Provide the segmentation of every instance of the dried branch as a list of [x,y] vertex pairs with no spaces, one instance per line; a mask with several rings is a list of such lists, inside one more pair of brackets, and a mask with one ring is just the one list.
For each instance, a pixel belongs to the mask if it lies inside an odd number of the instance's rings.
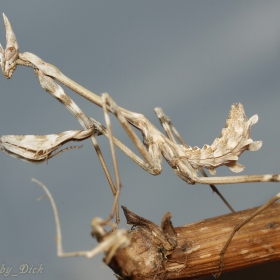
[[[170,254],[165,253],[162,243],[159,245],[154,229],[154,223],[151,222],[136,215],[141,222],[140,223],[134,218],[136,225],[128,234],[131,239],[131,243],[129,247],[119,250],[113,258],[109,265],[114,271],[124,279],[134,280],[143,279],[147,280],[158,279],[195,279],[217,273],[219,272],[220,252],[227,240],[234,227],[249,216],[259,208],[255,208],[208,219],[180,227],[175,228],[177,245]],[[275,203],[253,219],[250,223],[246,224],[234,237],[226,251],[224,258],[224,264],[222,272],[226,272],[247,267],[274,260],[280,260],[280,241],[279,237],[280,229],[280,203]]]

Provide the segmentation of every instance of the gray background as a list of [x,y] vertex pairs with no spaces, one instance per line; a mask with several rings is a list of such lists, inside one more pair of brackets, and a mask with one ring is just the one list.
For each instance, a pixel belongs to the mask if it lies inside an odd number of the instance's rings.
[[[232,103],[240,102],[244,105],[247,117],[258,114],[260,122],[252,128],[252,139],[263,140],[263,147],[256,153],[245,152],[239,161],[247,167],[242,174],[279,173],[279,158],[280,50],[280,1],[56,1],[1,1],[0,5],[0,11],[7,15],[17,36],[21,52],[28,51],[57,66],[63,73],[97,94],[107,91],[120,106],[144,114],[161,129],[153,110],[157,106],[162,107],[189,145],[202,147],[205,143],[210,144],[220,134]],[[0,265],[13,266],[13,273],[17,273],[20,264],[36,265],[43,264],[44,270],[43,275],[32,275],[32,279],[115,279],[111,270],[103,264],[101,255],[89,260],[85,258],[60,259],[56,256],[55,227],[51,206],[48,200],[35,202],[43,193],[42,189],[30,181],[33,176],[48,186],[57,204],[62,226],[64,251],[87,250],[97,245],[90,235],[90,222],[95,215],[106,219],[113,200],[109,187],[89,139],[83,143],[83,149],[70,151],[40,165],[34,165],[0,154],[1,180],[0,211],[0,238],[1,242]],[[178,178],[164,161],[162,174],[156,177],[149,175],[118,150],[117,155],[123,186],[119,202],[138,214],[159,223],[165,211],[171,211],[176,226],[227,213],[227,209],[208,186],[189,186]],[[11,80],[6,80],[1,74],[0,134],[50,134],[72,129],[80,129],[79,123],[64,107],[40,87],[32,70],[19,66]],[[244,209],[263,204],[280,190],[278,184],[221,185],[220,189],[236,210]],[[220,279],[249,279],[262,279],[271,275],[271,279],[276,279],[279,272],[275,263],[267,266],[222,275]],[[87,114],[104,124],[104,117],[101,109],[71,92],[66,90]],[[114,134],[132,148],[132,144],[118,123],[114,119],[113,126]],[[108,141],[100,136],[99,142],[112,171],[111,159]],[[227,168],[218,168],[217,175],[233,175]],[[0,41],[5,46],[4,25],[0,24]],[[125,227],[125,220],[122,214],[120,227]],[[19,275],[25,279],[30,279],[31,275]]]

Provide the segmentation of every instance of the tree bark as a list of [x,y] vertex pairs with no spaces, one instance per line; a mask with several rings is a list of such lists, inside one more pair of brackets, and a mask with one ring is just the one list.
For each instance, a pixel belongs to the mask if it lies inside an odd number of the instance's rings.
[[[164,217],[161,227],[132,213],[127,209],[123,209],[136,216],[133,220],[128,220],[128,223],[137,226],[129,232],[131,243],[129,247],[119,250],[115,255],[109,265],[115,272],[125,280],[132,279],[194,279],[218,273],[219,272],[220,252],[226,242],[234,227],[240,223],[259,207],[204,220],[180,227],[175,228],[175,236],[176,241],[173,249],[163,244],[162,238],[165,238],[169,244],[174,244],[174,240],[170,243],[170,234],[172,226],[169,214],[169,219],[170,225],[166,227],[166,214]],[[280,259],[280,240],[279,236],[280,226],[280,203],[275,203],[254,218],[237,232],[230,243],[225,253],[221,272],[226,272]]]

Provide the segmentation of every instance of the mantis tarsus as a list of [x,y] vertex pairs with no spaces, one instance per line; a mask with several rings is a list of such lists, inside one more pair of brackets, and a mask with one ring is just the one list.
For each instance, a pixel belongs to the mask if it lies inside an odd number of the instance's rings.
[[[72,140],[80,140],[91,138],[115,198],[109,217],[105,222],[111,220],[116,211],[116,222],[119,223],[118,204],[118,198],[120,191],[120,183],[117,164],[113,146],[115,145],[146,171],[153,175],[161,174],[162,167],[162,156],[166,160],[177,175],[189,184],[210,184],[214,190],[218,193],[213,184],[231,184],[257,182],[280,182],[280,175],[251,175],[220,177],[198,177],[198,169],[205,175],[203,168],[207,168],[214,176],[216,168],[223,165],[227,166],[234,172],[241,172],[245,167],[237,162],[238,158],[245,150],[256,151],[261,147],[262,141],[253,141],[250,137],[250,127],[259,120],[256,114],[248,120],[240,103],[232,105],[230,113],[226,123],[226,127],[222,130],[221,136],[215,140],[211,146],[205,144],[202,149],[188,147],[161,108],[156,108],[155,111],[167,136],[163,135],[143,114],[135,113],[118,106],[107,93],[99,96],[86,89],[62,74],[58,68],[44,61],[32,53],[19,53],[19,47],[15,35],[7,18],[3,14],[6,31],[7,44],[6,49],[0,48],[0,55],[2,72],[6,78],[11,78],[14,71],[18,65],[27,66],[33,68],[41,86],[64,104],[67,108],[78,120],[84,130],[70,131],[44,136],[20,136],[10,135],[1,137],[1,150],[12,156],[31,162],[43,162],[54,156],[52,153],[65,143]],[[108,130],[98,122],[85,114],[54,80],[56,80],[93,103],[103,108]],[[108,111],[114,114],[140,153],[143,159],[138,156],[112,135],[109,115]],[[109,138],[116,177],[116,186],[111,178],[96,140],[96,135],[103,135]],[[242,227],[248,221],[260,212],[254,214],[238,226],[221,252],[221,261],[219,267],[221,271],[224,253],[236,230]],[[258,211],[261,211],[279,198],[278,194]],[[142,132],[143,142],[138,137],[130,125]],[[180,145],[176,141],[174,135],[179,139]]]

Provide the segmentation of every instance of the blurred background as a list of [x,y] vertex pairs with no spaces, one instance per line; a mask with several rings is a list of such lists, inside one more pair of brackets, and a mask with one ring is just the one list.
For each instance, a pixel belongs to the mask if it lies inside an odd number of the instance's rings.
[[[161,130],[160,125],[153,110],[157,106],[162,107],[189,146],[202,146],[213,142],[224,126],[232,103],[240,102],[244,105],[247,118],[258,113],[259,121],[252,129],[252,139],[264,141],[262,147],[257,153],[245,152],[238,161],[247,167],[241,174],[254,174],[279,173],[279,152],[280,56],[280,1],[88,1],[14,1],[1,0],[0,11],[7,15],[17,37],[21,52],[28,51],[55,65],[66,75],[97,94],[108,92],[117,104],[132,111],[142,113]],[[103,264],[101,254],[92,259],[80,258],[60,258],[56,257],[55,227],[52,209],[48,200],[36,201],[45,192],[30,180],[33,177],[43,182],[50,190],[56,202],[60,217],[65,251],[89,250],[97,245],[90,235],[90,222],[93,217],[107,218],[113,201],[110,189],[91,143],[88,139],[83,142],[83,149],[70,151],[39,165],[34,165],[0,154],[1,182],[0,209],[0,237],[1,243],[0,266],[13,267],[12,273],[16,274],[21,263],[36,266],[43,264],[43,274],[33,275],[33,279],[115,279],[111,270]],[[172,214],[173,225],[178,226],[230,212],[208,186],[199,185],[189,186],[178,177],[164,161],[162,174],[155,177],[147,173],[118,150],[117,155],[122,185],[120,203],[141,216],[160,224],[162,216],[169,210]],[[81,128],[76,119],[58,102],[41,88],[31,68],[18,67],[10,81],[0,76],[1,99],[0,106],[0,134],[34,134],[43,135]],[[220,190],[236,210],[246,209],[263,204],[279,191],[279,183],[219,186]],[[221,275],[220,279],[279,279],[279,262]],[[65,90],[87,114],[104,124],[104,116],[101,109],[67,89]],[[112,115],[113,133],[134,151],[135,149],[119,124]],[[110,150],[107,139],[99,136],[98,141],[113,175]],[[224,167],[217,169],[217,176],[233,175],[231,171]],[[0,41],[5,47],[5,31],[3,23],[0,27]],[[120,227],[127,227],[122,213]],[[20,274],[22,278],[29,279],[29,275]]]

